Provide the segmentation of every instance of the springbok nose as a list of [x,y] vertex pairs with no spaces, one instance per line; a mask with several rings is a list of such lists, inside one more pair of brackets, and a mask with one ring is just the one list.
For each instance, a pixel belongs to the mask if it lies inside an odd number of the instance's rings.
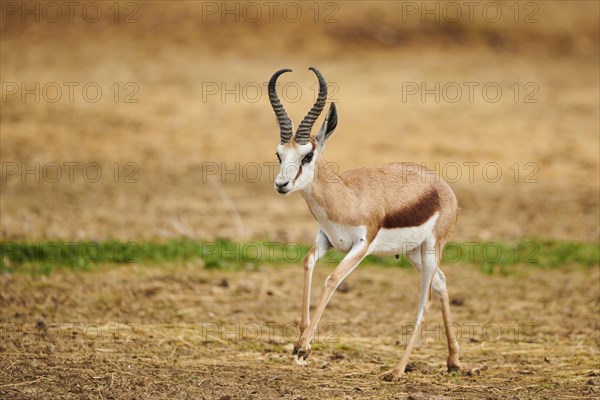
[[282,183],[275,182],[275,184],[278,188],[282,188],[286,186],[289,182],[289,181],[289,180]]

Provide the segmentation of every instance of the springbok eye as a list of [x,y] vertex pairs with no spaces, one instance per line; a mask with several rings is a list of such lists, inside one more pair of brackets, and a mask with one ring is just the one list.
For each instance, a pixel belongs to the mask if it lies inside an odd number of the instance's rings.
[[303,159],[302,162],[303,164],[311,162],[314,155],[314,153],[313,152],[309,152]]
[[280,164],[281,162],[281,157],[280,156],[277,152],[275,153],[279,162]]

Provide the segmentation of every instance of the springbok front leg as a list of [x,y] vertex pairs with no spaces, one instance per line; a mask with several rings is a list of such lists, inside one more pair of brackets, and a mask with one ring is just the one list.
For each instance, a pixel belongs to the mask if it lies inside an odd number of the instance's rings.
[[392,370],[389,378],[392,380],[397,380],[404,374],[409,357],[422,329],[431,301],[431,289],[433,278],[436,273],[437,267],[435,248],[435,240],[429,239],[420,245],[420,252],[417,248],[415,252],[408,254],[410,260],[420,273],[420,298],[416,320],[413,332],[410,337],[399,365]]
[[317,309],[315,313],[315,318],[304,331],[294,349],[294,353],[299,358],[306,359],[310,351],[310,343],[314,336],[319,323],[325,309],[333,294],[339,285],[359,264],[367,254],[368,246],[367,241],[363,241],[353,247],[329,276],[325,280],[323,292]]
[[303,294],[302,311],[300,325],[300,336],[306,329],[310,322],[310,300],[312,277],[314,267],[317,261],[324,256],[327,251],[332,247],[326,235],[319,229],[315,241],[315,243],[306,256],[304,260],[304,287]]

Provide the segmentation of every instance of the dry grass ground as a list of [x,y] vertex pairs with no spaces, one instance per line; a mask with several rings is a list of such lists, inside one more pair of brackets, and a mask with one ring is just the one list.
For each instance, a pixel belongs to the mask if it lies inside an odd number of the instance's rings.
[[[416,161],[441,171],[457,192],[462,209],[455,239],[504,240],[534,235],[558,239],[597,240],[599,212],[598,5],[592,2],[540,2],[536,23],[514,23],[508,8],[499,23],[489,23],[481,18],[449,25],[411,17],[401,24],[401,2],[341,2],[335,24],[314,23],[305,8],[305,18],[293,25],[279,18],[273,23],[221,22],[219,17],[204,16],[201,2],[175,2],[168,10],[159,2],[140,4],[136,24],[112,24],[108,8],[99,23],[22,23],[11,15],[3,25],[1,70],[3,82],[27,83],[28,88],[57,81],[65,93],[55,104],[44,100],[55,95],[51,91],[36,104],[33,96],[7,95],[2,104],[0,157],[4,163],[17,163],[18,173],[3,172],[1,186],[2,239],[154,239],[185,236],[205,239],[219,237],[312,241],[316,225],[299,195],[284,199],[274,194],[266,163],[273,163],[278,132],[263,85],[277,68],[288,66],[296,71],[282,78],[282,84],[298,85],[302,94],[283,94],[290,114],[297,123],[312,104],[314,79],[306,67],[316,64],[334,86],[330,97],[338,101],[340,124],[327,149],[326,158],[342,169],[394,161]],[[455,104],[452,85],[437,103],[434,96],[407,95],[408,85],[437,85],[457,84],[463,93]],[[207,175],[216,164],[216,178],[241,215],[243,227],[236,226],[229,209]],[[85,102],[81,89],[92,81],[104,91],[98,103]],[[92,184],[82,177],[82,167],[94,162],[101,166],[102,177]],[[497,102],[486,101],[482,86],[492,83],[503,90]],[[63,177],[53,184],[55,169],[42,170],[51,163],[62,165]],[[69,103],[65,82],[78,82],[73,103]],[[23,170],[39,164],[40,182],[31,174],[22,177]],[[69,182],[67,162],[77,162],[73,182]],[[136,103],[123,102],[137,87]],[[261,179],[254,183],[256,163],[261,167]],[[119,100],[114,103],[114,82],[119,84]],[[470,102],[469,83],[477,84]],[[114,164],[119,162],[119,176],[115,179]],[[96,170],[92,167],[87,173],[93,180]]]
[[[5,399],[59,398],[64,399],[96,398],[113,399],[153,398],[228,399],[265,398],[307,399],[362,398],[564,399],[597,397],[600,390],[598,315],[600,308],[597,286],[588,284],[600,280],[600,269],[561,271],[556,270],[524,269],[511,276],[486,276],[473,266],[450,265],[445,268],[450,285],[454,316],[459,329],[464,371],[454,376],[445,372],[446,343],[439,327],[442,323],[438,304],[432,305],[425,342],[417,346],[411,359],[413,370],[399,383],[384,382],[378,377],[398,363],[402,351],[403,325],[411,324],[417,307],[418,276],[415,270],[369,266],[359,269],[349,278],[347,288],[335,295],[326,313],[308,368],[292,366],[290,352],[297,333],[302,276],[300,268],[263,267],[253,271],[231,272],[208,270],[189,264],[170,267],[127,265],[89,273],[57,272],[48,277],[7,276],[0,295],[3,329],[0,357],[0,396]],[[317,287],[332,265],[325,265],[316,270]],[[315,289],[313,305],[320,291]]]

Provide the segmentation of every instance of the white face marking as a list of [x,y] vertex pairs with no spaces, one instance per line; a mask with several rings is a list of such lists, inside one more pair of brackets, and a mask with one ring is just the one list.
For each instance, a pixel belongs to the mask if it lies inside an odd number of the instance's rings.
[[[313,150],[312,143],[308,143],[303,145],[296,145],[292,147],[279,144],[276,151],[281,160],[279,173],[276,178],[274,184],[275,191],[281,194],[288,194],[294,191],[306,189],[312,183],[314,176],[314,166],[317,156],[317,149]],[[308,162],[307,155],[313,153],[312,158]]]

